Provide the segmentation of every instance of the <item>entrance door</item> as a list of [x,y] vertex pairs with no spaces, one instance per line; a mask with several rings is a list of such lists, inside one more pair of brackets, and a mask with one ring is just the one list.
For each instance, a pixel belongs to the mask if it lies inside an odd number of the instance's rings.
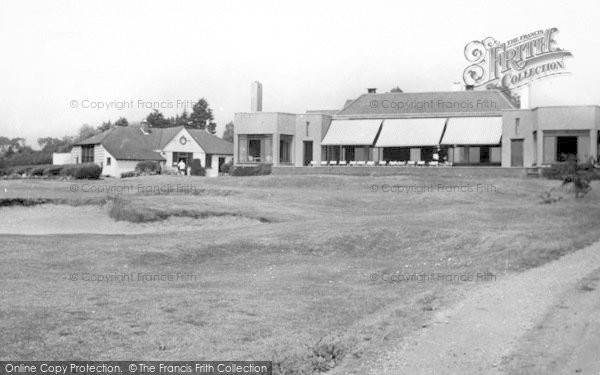
[[303,165],[306,166],[310,165],[310,162],[313,161],[313,141],[305,141],[303,143],[304,145],[303,150],[304,154],[303,161]]
[[512,140],[511,141],[511,166],[514,167],[521,167],[524,165],[523,160],[523,140],[521,139],[514,139]]

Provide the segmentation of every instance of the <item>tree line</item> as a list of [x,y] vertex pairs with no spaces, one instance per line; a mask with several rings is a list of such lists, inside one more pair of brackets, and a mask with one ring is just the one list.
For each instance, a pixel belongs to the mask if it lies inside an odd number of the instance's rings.
[[[52,152],[69,152],[74,144],[78,142],[118,126],[130,126],[129,122],[125,117],[121,117],[114,122],[106,121],[95,127],[88,124],[82,124],[75,136],[66,135],[61,138],[45,137],[36,139],[41,150],[33,150],[22,137],[11,138],[0,136],[0,168],[8,166],[23,165],[52,164]],[[212,134],[216,134],[216,126],[213,113],[206,99],[202,98],[193,105],[191,114],[185,110],[180,114],[167,118],[159,111],[155,110],[148,114],[145,119],[150,128],[163,128],[177,126],[183,126],[188,128],[205,130]],[[233,121],[226,124],[222,138],[233,143]]]

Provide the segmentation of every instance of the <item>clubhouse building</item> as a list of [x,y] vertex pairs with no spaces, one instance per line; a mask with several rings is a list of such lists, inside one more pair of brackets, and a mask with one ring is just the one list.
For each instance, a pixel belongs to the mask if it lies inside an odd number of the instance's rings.
[[94,162],[102,168],[102,175],[116,177],[120,177],[122,173],[133,171],[139,162],[149,160],[159,162],[163,168],[176,170],[178,162],[183,160],[188,167],[193,159],[199,159],[201,164],[205,168],[207,177],[218,177],[219,170],[224,163],[231,161],[233,154],[233,144],[211,134],[204,130],[185,128],[181,126],[165,128],[149,128],[146,122],[140,125],[118,126],[77,143],[73,147],[70,153],[62,155],[61,161],[53,164],[74,164]]
[[340,110],[307,111],[304,115],[276,112],[262,112],[262,86],[254,82],[251,112],[235,114],[234,161],[235,165],[248,165],[268,163],[278,166],[341,165],[396,165],[400,164],[429,165],[455,165],[521,167],[535,167],[564,161],[575,156],[579,161],[598,160],[600,145],[600,106],[567,106],[528,108],[518,108],[508,97],[498,90],[466,90],[443,92],[405,93],[378,93],[373,89],[353,100],[348,100]]

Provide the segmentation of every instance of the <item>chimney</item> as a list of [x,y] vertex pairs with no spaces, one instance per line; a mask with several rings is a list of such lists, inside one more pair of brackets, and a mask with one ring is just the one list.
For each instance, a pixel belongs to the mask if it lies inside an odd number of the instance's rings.
[[378,89],[375,88],[368,88],[367,91],[369,94],[376,94],[376,90]]
[[251,90],[251,112],[261,112],[262,110],[262,85],[260,82],[256,81],[252,83]]
[[143,134],[149,134],[149,126],[148,122],[144,120],[140,124],[140,128]]

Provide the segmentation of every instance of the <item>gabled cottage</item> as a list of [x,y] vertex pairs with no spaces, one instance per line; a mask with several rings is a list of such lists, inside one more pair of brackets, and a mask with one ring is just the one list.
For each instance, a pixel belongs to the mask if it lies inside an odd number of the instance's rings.
[[199,159],[208,176],[217,176],[221,166],[233,158],[233,143],[226,141],[203,130],[195,129],[187,129],[182,126],[166,128],[150,128],[143,126],[116,127],[79,142],[75,144],[71,152],[70,162],[75,164],[93,162],[101,166],[103,175],[118,177],[125,172],[133,171],[139,161],[153,160],[160,162],[163,168],[170,168],[175,169],[178,162],[183,159],[188,166],[193,159]]

